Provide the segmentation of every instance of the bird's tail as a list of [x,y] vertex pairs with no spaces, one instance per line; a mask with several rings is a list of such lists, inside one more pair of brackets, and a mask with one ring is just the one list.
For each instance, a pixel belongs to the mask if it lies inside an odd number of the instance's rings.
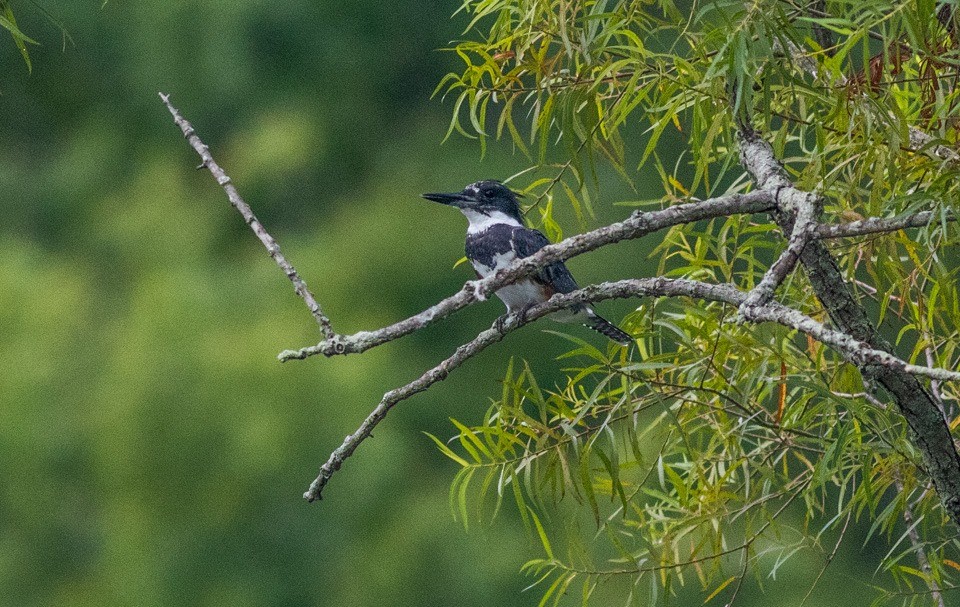
[[596,314],[593,310],[588,308],[587,311],[587,318],[583,325],[600,333],[612,340],[626,346],[632,344],[634,340],[630,335],[600,316]]

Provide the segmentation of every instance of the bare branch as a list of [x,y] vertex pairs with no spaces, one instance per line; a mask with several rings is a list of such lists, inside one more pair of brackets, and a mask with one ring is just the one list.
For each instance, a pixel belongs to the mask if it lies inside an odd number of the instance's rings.
[[[662,297],[684,297],[726,303],[740,307],[749,295],[728,284],[717,285],[691,280],[654,277],[597,284],[566,294],[555,295],[547,302],[531,307],[523,317],[511,314],[505,317],[501,329],[493,327],[482,332],[474,339],[462,345],[449,357],[413,381],[384,395],[380,402],[354,433],[346,437],[340,447],[334,450],[304,495],[305,499],[311,502],[321,498],[322,491],[331,477],[354,452],[361,442],[370,437],[373,430],[396,404],[426,389],[447,377],[449,373],[489,346],[501,340],[504,335],[540,318],[572,304],[641,296]],[[817,340],[832,347],[848,360],[859,365],[879,365],[902,369],[909,373],[951,381],[960,381],[960,372],[912,365],[893,356],[827,327],[802,313],[775,302],[754,309],[752,321],[776,323],[805,333]]]
[[[930,224],[936,217],[932,211],[924,211],[913,214],[890,218],[871,218],[835,225],[819,225],[816,229],[817,238],[826,239],[861,236],[876,233],[892,232],[908,228],[924,227]],[[950,221],[955,221],[955,217],[951,214],[946,218]]]
[[[952,415],[948,415],[942,396],[940,382],[937,380],[932,380],[930,386],[930,392],[933,399],[944,418],[944,421],[949,425]],[[929,345],[923,349],[925,357],[928,366],[934,365],[935,359],[933,346]]]
[[[816,219],[822,204],[820,198],[810,192],[803,196],[785,196],[783,205],[792,204],[797,216],[787,247],[780,256],[771,266],[740,307],[739,314],[741,318],[750,319],[754,310],[772,300],[778,287],[795,268],[801,254],[809,241],[813,236],[817,227]],[[777,190],[777,198],[779,199],[781,190]]]
[[960,381],[960,372],[938,368],[909,364],[887,352],[873,347],[869,344],[858,340],[843,332],[833,330],[791,308],[772,302],[766,306],[755,310],[753,320],[773,322],[796,329],[835,349],[848,360],[861,367],[877,365],[892,369],[897,369],[912,375],[922,376],[943,381]]
[[[818,67],[817,63],[811,56],[789,39],[782,40],[778,38],[774,40],[773,49],[774,53],[780,56],[784,56],[788,58],[803,71],[809,74],[816,80],[821,80],[821,76]],[[841,79],[845,79],[841,74]]]
[[[605,227],[573,237],[590,243],[574,249],[568,248],[571,238],[545,248],[539,263],[527,258],[537,265],[528,266],[523,262],[526,269],[515,274],[512,266],[501,273],[483,280],[467,282],[460,291],[417,314],[394,324],[372,331],[363,331],[350,335],[337,334],[315,345],[281,352],[277,357],[283,362],[322,354],[328,357],[339,354],[359,353],[412,333],[467,306],[476,301],[484,299],[499,287],[557,259],[567,259],[619,240],[609,240]],[[771,209],[773,196],[762,191],[742,195],[736,194],[673,207],[665,210],[644,213],[649,226],[640,231],[623,236],[622,240],[637,238],[672,225],[714,217],[729,213],[758,213]],[[859,236],[928,225],[935,215],[930,210],[890,219],[872,218],[836,225],[816,224],[814,236],[824,239]],[[777,285],[793,267],[788,264],[777,269]],[[613,224],[613,226],[634,225],[636,215],[625,221]],[[737,211],[730,210],[731,206],[737,206]],[[664,217],[668,210],[670,217]]]
[[739,132],[740,155],[741,164],[750,175],[758,189],[773,191],[780,189],[793,189],[793,185],[789,179],[782,165],[774,154],[770,144],[763,140],[757,132],[748,128],[744,128]]
[[960,154],[953,148],[937,143],[938,139],[931,135],[915,127],[909,127],[909,137],[910,147],[916,151],[923,151],[939,159],[952,163],[960,162]]
[[244,220],[265,247],[270,255],[293,284],[295,292],[302,298],[318,324],[325,338],[330,339],[335,335],[329,319],[323,312],[319,304],[292,264],[290,264],[281,252],[279,245],[258,220],[247,203],[241,198],[230,178],[214,160],[207,145],[203,143],[197,135],[194,128],[169,101],[169,95],[158,93],[191,146],[201,156],[202,162],[199,168],[207,168],[226,193],[231,204],[242,216]]
[[397,323],[372,331],[365,331],[350,335],[334,335],[314,346],[281,352],[278,357],[282,361],[305,358],[318,354],[329,355],[359,353],[414,332],[479,300],[483,300],[498,289],[534,272],[553,261],[564,260],[609,244],[640,237],[671,226],[740,213],[752,214],[769,211],[774,207],[773,196],[768,192],[752,192],[748,194],[734,194],[696,202],[672,206],[662,210],[647,212],[635,212],[628,219],[568,238],[559,243],[546,246],[535,254],[518,260],[493,275],[481,280],[467,282],[460,291],[418,314]]
[[[447,377],[450,372],[458,367],[465,361],[502,338],[503,334],[494,327],[482,332],[471,341],[458,347],[455,353],[413,381],[399,388],[387,392],[371,413],[354,433],[346,437],[340,447],[333,451],[326,462],[321,467],[319,474],[304,494],[304,498],[309,502],[321,499],[323,490],[330,478],[354,452],[361,442],[370,437],[373,430],[386,416],[390,409],[398,403],[424,390]],[[503,325],[504,332],[519,326],[516,318],[508,318]]]

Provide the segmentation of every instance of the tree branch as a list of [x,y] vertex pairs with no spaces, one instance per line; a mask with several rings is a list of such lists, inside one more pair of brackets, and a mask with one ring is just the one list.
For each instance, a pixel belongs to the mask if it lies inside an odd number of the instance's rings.
[[[482,280],[467,282],[460,291],[418,314],[383,328],[346,335],[335,333],[328,318],[296,270],[281,253],[279,245],[266,230],[237,191],[230,178],[210,154],[209,147],[197,136],[194,128],[169,101],[169,95],[158,93],[190,144],[202,159],[201,167],[207,168],[225,191],[231,204],[237,209],[283,272],[291,281],[297,294],[302,298],[321,329],[325,339],[317,345],[281,352],[278,357],[281,361],[306,358],[320,353],[326,356],[363,352],[423,328],[477,301],[483,300],[499,288],[523,277],[556,260],[564,260],[612,243],[637,238],[674,225],[740,213],[758,213],[771,210],[774,206],[774,196],[768,191],[760,190],[746,194],[733,194],[650,212],[636,212],[628,219],[581,234],[544,248],[535,255],[518,261],[492,276]],[[912,216],[890,220],[870,219],[837,226],[815,226],[819,238],[836,238],[926,225],[933,216],[929,211]],[[793,249],[801,248],[798,242],[785,252],[758,287],[770,295],[792,268]]]
[[[518,328],[572,304],[641,296],[660,297],[686,297],[741,306],[749,295],[728,284],[717,285],[691,280],[654,277],[591,285],[570,293],[555,295],[547,302],[533,306],[522,317],[512,314],[506,315],[500,329],[495,325],[461,346],[449,357],[410,383],[388,392],[355,432],[347,436],[339,447],[333,451],[304,495],[309,503],[321,498],[323,489],[334,474],[386,416],[392,407],[444,379],[464,362]],[[752,322],[771,322],[802,332],[833,348],[846,359],[858,365],[878,365],[902,370],[909,373],[951,381],[960,381],[960,372],[913,365],[832,329],[797,311],[775,302],[754,308]]]
[[[319,325],[325,339],[318,346],[281,354],[281,361],[321,353],[328,356],[363,351],[419,329],[476,301],[556,260],[563,260],[614,242],[635,238],[670,226],[739,213],[773,212],[785,233],[792,234],[786,250],[751,295],[729,286],[661,278],[635,279],[593,286],[554,298],[529,310],[523,318],[508,316],[500,329],[490,328],[456,350],[454,354],[407,385],[386,393],[374,411],[331,455],[305,496],[309,500],[319,499],[325,484],[394,405],[442,380],[465,361],[520,326],[573,303],[618,297],[649,296],[683,296],[740,305],[754,297],[750,321],[774,322],[805,333],[830,346],[886,387],[894,396],[910,426],[941,499],[955,521],[960,521],[960,463],[942,418],[933,427],[927,413],[929,397],[913,375],[923,375],[941,381],[960,381],[960,372],[908,364],[889,353],[890,346],[878,338],[870,322],[846,288],[839,270],[820,239],[887,231],[924,225],[934,218],[930,212],[894,219],[871,219],[838,226],[824,226],[814,223],[818,202],[812,194],[794,188],[768,145],[752,132],[741,133],[741,160],[758,185],[757,192],[735,194],[646,213],[636,212],[626,220],[553,244],[486,279],[468,282],[457,294],[406,320],[378,330],[348,335],[337,335],[311,292],[237,191],[188,121],[172,106],[167,95],[159,93],[181,131],[247,223],[289,279]],[[797,311],[769,300],[776,288],[800,259],[839,330],[830,329]]]
[[[904,495],[904,506],[902,516],[907,526],[907,535],[915,552],[918,564],[925,576],[924,580],[930,590],[931,598],[935,607],[945,607],[940,587],[934,575],[916,527],[917,522],[910,504],[908,495]],[[898,494],[903,495],[904,486],[899,470],[895,469],[894,475],[895,485]]]
[[359,353],[419,330],[477,301],[483,300],[498,289],[534,272],[553,261],[564,260],[615,242],[637,238],[671,226],[740,213],[751,214],[769,211],[774,207],[773,198],[770,193],[761,191],[747,194],[732,194],[702,201],[677,205],[658,211],[633,213],[628,219],[568,238],[559,243],[546,246],[535,254],[515,261],[505,268],[482,280],[468,281],[460,291],[425,310],[400,322],[372,331],[364,331],[349,335],[334,335],[313,346],[281,352],[278,357],[281,361],[306,358],[318,354],[329,356],[340,354]]
[[329,319],[323,312],[319,304],[292,264],[289,263],[282,253],[278,244],[259,221],[248,204],[241,198],[230,178],[214,160],[207,145],[203,143],[197,135],[194,128],[169,101],[169,95],[158,93],[188,142],[203,160],[199,168],[207,168],[226,193],[231,204],[242,216],[244,220],[265,247],[270,255],[292,283],[295,291],[303,300],[318,324],[325,338],[330,339],[335,335]]
[[[929,393],[907,369],[888,365],[859,364],[860,371],[868,379],[873,379],[889,392],[910,429],[912,441],[921,453],[925,469],[933,482],[945,511],[956,524],[960,526],[960,460],[950,430]],[[880,336],[863,308],[851,292],[837,263],[821,240],[811,240],[801,255],[800,260],[815,292],[837,329],[857,341],[862,342],[879,351],[891,352],[893,347]],[[771,146],[749,127],[744,126],[739,133],[741,163],[753,179],[758,188],[773,192],[796,191],[773,152]],[[796,213],[784,208],[773,216],[785,233],[791,233]]]
[[[793,270],[809,240],[814,236],[817,226],[816,219],[822,204],[820,198],[810,192],[804,196],[785,196],[782,205],[795,211],[797,217],[788,241],[788,246],[768,270],[740,307],[739,314],[741,318],[750,319],[756,308],[765,304],[772,300],[776,290]],[[779,199],[781,190],[778,189],[775,198]]]
[[[816,237],[823,239],[861,236],[876,233],[892,232],[908,228],[926,227],[936,218],[933,211],[923,211],[913,214],[890,218],[871,218],[835,225],[828,225],[822,224],[816,227]],[[951,214],[947,216],[947,221],[954,221],[955,217]]]
[[916,127],[911,126],[908,131],[910,147],[916,151],[921,152],[925,152],[938,159],[951,163],[956,163],[960,162],[960,154],[953,148],[937,143],[938,139]]
[[[476,301],[486,299],[490,293],[507,283],[517,279],[557,259],[567,259],[620,240],[610,240],[605,227],[544,247],[537,263],[532,256],[523,262],[524,269],[515,273],[513,265],[484,280],[468,281],[460,291],[415,315],[391,325],[372,331],[363,331],[350,335],[337,334],[317,344],[294,350],[284,350],[278,356],[279,361],[300,360],[320,354],[328,357],[340,354],[359,353],[412,333],[454,313]],[[644,230],[626,235],[621,240],[633,239],[673,225],[735,213],[757,213],[771,210],[774,197],[765,191],[756,191],[745,195],[736,194],[668,208],[664,210],[645,213],[647,226]],[[814,226],[813,236],[823,239],[860,236],[928,225],[935,216],[932,211],[923,211],[916,214],[893,218],[872,218],[835,225],[819,224]],[[793,267],[788,265],[778,270],[778,285]],[[627,226],[637,224],[635,216],[611,226]],[[573,238],[587,243],[574,248],[569,246]],[[950,215],[947,220],[953,221],[954,217]]]

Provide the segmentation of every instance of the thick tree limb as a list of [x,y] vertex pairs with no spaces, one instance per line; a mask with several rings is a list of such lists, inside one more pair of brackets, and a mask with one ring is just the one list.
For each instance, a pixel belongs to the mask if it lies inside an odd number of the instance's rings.
[[[859,367],[866,378],[875,380],[892,396],[911,431],[912,440],[921,453],[925,469],[933,482],[945,511],[956,524],[960,526],[960,460],[950,430],[930,394],[907,369],[890,366],[864,364]],[[893,347],[880,337],[863,308],[853,295],[833,257],[821,240],[811,240],[801,255],[800,260],[817,296],[838,330],[877,350],[891,352]],[[757,187],[771,192],[796,191],[773,152],[771,146],[749,127],[743,127],[739,133],[741,162],[753,179]],[[786,209],[773,215],[785,233],[791,233],[796,214]]]
[[325,338],[330,339],[335,335],[329,319],[323,312],[314,296],[293,266],[283,255],[278,244],[256,217],[249,206],[240,196],[228,175],[215,161],[209,151],[209,147],[200,140],[192,126],[169,101],[169,95],[158,93],[188,142],[203,160],[199,168],[207,168],[226,193],[231,204],[242,216],[244,220],[265,247],[270,255],[292,283],[295,291],[303,300],[318,324]]
[[[321,498],[322,492],[328,481],[363,441],[370,437],[375,427],[382,421],[393,406],[445,379],[449,373],[489,346],[501,340],[504,335],[540,318],[572,304],[641,296],[662,297],[685,297],[740,306],[748,299],[748,294],[728,284],[717,285],[691,280],[656,277],[639,279],[630,279],[588,286],[572,293],[555,295],[548,302],[531,307],[522,318],[515,315],[507,315],[499,331],[496,324],[461,346],[449,357],[410,383],[386,393],[376,407],[355,432],[347,436],[339,447],[333,451],[304,495],[305,499],[311,502]],[[804,333],[833,348],[846,359],[858,365],[879,365],[902,370],[908,373],[952,381],[960,381],[960,372],[913,365],[832,329],[797,311],[775,302],[753,308],[752,321],[775,323]]]
[[546,246],[535,254],[516,261],[506,268],[485,279],[467,282],[460,291],[418,314],[392,325],[373,331],[365,331],[350,335],[334,335],[314,346],[281,352],[278,357],[282,361],[305,358],[319,354],[330,356],[340,354],[359,353],[414,332],[479,300],[483,300],[498,289],[534,272],[553,261],[567,259],[612,243],[637,238],[671,226],[724,216],[766,212],[773,208],[773,196],[766,191],[747,194],[734,194],[692,203],[676,205],[658,211],[633,213],[628,219],[568,238],[559,243]]

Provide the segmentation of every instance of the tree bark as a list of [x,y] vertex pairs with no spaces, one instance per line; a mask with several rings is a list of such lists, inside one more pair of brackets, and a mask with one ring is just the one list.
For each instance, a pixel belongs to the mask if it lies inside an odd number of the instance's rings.
[[[960,459],[948,425],[932,396],[916,377],[902,370],[888,366],[862,365],[860,369],[868,384],[875,382],[885,389],[908,424],[913,443],[921,454],[924,466],[949,517],[960,528]],[[817,296],[837,329],[878,350],[893,353],[892,345],[880,336],[866,312],[850,290],[832,254],[822,240],[811,239],[801,254],[800,261]],[[754,131],[746,128],[740,131],[741,155],[743,165],[752,176],[758,188],[775,192],[776,198],[797,193],[769,144]],[[785,234],[792,234],[797,211],[789,205],[780,205],[773,217]]]

